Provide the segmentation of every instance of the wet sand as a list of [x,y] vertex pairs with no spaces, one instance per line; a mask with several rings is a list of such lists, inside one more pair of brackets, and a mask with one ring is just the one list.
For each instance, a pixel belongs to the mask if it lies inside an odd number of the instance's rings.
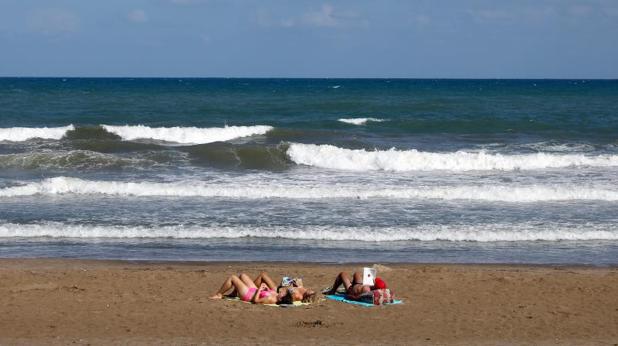
[[289,345],[332,344],[336,345],[377,344],[426,345],[439,344],[480,345],[485,344],[618,345],[618,268],[561,267],[496,265],[442,265],[402,264],[381,266],[379,273],[389,284],[404,305],[369,308],[327,301],[305,307],[279,308],[208,299],[228,275],[243,272],[253,275],[264,269],[277,279],[284,275],[302,275],[306,286],[321,289],[329,285],[337,272],[362,268],[362,264],[346,265],[279,263],[181,263],[68,260],[6,260],[0,260],[0,344],[284,344]]

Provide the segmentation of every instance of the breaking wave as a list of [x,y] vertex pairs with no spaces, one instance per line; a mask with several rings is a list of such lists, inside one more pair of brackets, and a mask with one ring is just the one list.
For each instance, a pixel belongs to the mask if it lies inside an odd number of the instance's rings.
[[578,226],[557,224],[540,225],[524,224],[435,225],[423,225],[408,227],[359,227],[306,225],[282,226],[272,226],[214,225],[210,226],[186,225],[151,226],[85,225],[66,224],[59,222],[49,222],[40,224],[16,224],[10,223],[0,224],[0,238],[24,237],[29,238],[49,237],[54,238],[164,238],[191,239],[230,238],[258,237],[263,238],[281,238],[303,240],[355,241],[376,242],[409,241],[463,241],[486,242],[536,241],[555,241],[618,240],[618,232],[603,224]]
[[202,144],[229,140],[256,135],[262,135],[272,130],[273,127],[264,125],[246,126],[231,126],[207,128],[187,127],[150,127],[142,125],[127,125],[123,126],[101,125],[97,127],[87,127],[77,128],[72,125],[61,127],[28,128],[24,127],[0,128],[0,141],[10,141],[14,142],[25,141],[33,138],[54,139],[58,140],[66,136],[69,139],[114,139],[109,136],[119,136],[122,140],[151,139],[182,144]]
[[60,139],[64,136],[66,132],[76,128],[72,125],[61,127],[52,127],[32,128],[22,127],[4,128],[0,128],[0,141],[10,141],[14,142],[25,141],[33,138],[52,139]]
[[379,170],[400,172],[407,171],[445,170],[457,171],[496,170],[509,171],[572,167],[613,167],[618,166],[618,155],[608,155],[589,156],[582,154],[554,154],[544,153],[504,155],[484,152],[469,152],[461,151],[449,153],[440,153],[424,152],[416,150],[398,150],[394,149],[369,151],[362,149],[347,149],[329,145],[304,144],[292,143],[286,153],[294,163],[322,168],[357,171],[374,171]]
[[375,198],[398,199],[418,199],[496,201],[523,203],[557,201],[584,200],[618,201],[618,191],[614,189],[568,185],[505,186],[499,185],[460,186],[415,187],[396,186],[390,187],[366,185],[305,185],[266,183],[259,181],[253,181],[238,183],[209,183],[201,181],[190,181],[163,183],[147,182],[94,181],[68,177],[56,177],[23,185],[0,188],[0,197],[14,197],[19,196],[75,194],[79,195],[96,194],[120,196],[152,197],[217,197],[247,199],[278,198],[295,199],[318,199],[335,198],[370,199]]
[[152,139],[183,144],[202,144],[223,141],[227,141],[238,138],[256,135],[262,135],[273,129],[273,127],[264,125],[246,126],[229,126],[218,128],[177,127],[161,127],[155,128],[142,125],[133,126],[129,125],[122,126],[100,125],[108,132],[118,135],[124,140],[147,139]]

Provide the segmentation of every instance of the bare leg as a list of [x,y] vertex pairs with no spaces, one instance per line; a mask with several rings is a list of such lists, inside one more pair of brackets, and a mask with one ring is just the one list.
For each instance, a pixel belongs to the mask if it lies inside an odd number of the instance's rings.
[[353,274],[353,278],[352,283],[355,284],[359,283],[363,283],[363,275],[359,272],[354,272]]
[[236,275],[232,275],[224,282],[219,290],[210,298],[213,299],[219,299],[223,298],[224,294],[233,288],[235,289],[239,296],[243,295],[247,292],[248,288],[241,279],[236,276]]
[[[258,286],[254,286],[254,284],[253,282],[247,274],[241,273],[238,275],[242,282],[244,282],[248,287],[259,287],[259,284]],[[237,292],[235,288],[232,292],[227,295],[227,296],[231,297],[235,297],[237,296]]]
[[354,299],[358,299],[358,298],[362,293],[369,292],[371,287],[366,285],[362,285],[363,281],[363,275],[358,272],[354,272],[353,277],[352,285],[350,288],[346,289],[346,293],[350,298]]
[[269,276],[266,272],[261,272],[258,276],[254,281],[254,283],[258,288],[263,283],[264,283],[271,289],[276,289],[277,286],[273,280]]
[[335,294],[338,288],[343,284],[346,291],[350,288],[352,284],[349,274],[345,272],[340,272],[342,273],[339,273],[335,280],[334,284],[332,286],[331,290],[327,292],[324,293],[326,294]]
[[246,274],[242,273],[244,274],[240,274],[240,278],[244,284],[248,287],[252,287],[257,288],[260,286],[258,285],[256,285],[252,279]]
[[[241,273],[239,275],[240,280],[248,287],[255,287],[252,280],[250,278],[247,274]],[[237,291],[235,288],[232,292],[227,295],[229,297],[234,297],[238,296]]]

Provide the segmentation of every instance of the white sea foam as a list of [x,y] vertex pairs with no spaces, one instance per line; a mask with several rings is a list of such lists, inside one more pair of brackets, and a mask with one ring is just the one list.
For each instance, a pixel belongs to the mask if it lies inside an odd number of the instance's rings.
[[292,143],[287,150],[287,154],[291,160],[298,164],[331,169],[358,171],[371,171],[380,170],[400,172],[409,171],[443,170],[460,171],[489,170],[502,170],[506,171],[574,167],[618,167],[618,155],[604,155],[590,156],[582,154],[554,154],[544,153],[509,155],[487,153],[483,151],[479,152],[469,152],[461,151],[449,153],[439,153],[425,152],[414,150],[398,150],[394,149],[369,151],[362,149],[347,149],[329,145],[302,144]]
[[67,131],[73,130],[76,128],[72,125],[61,127],[52,127],[32,128],[22,127],[0,128],[0,141],[11,141],[15,142],[24,141],[34,138],[51,139],[59,139],[63,137]]
[[223,225],[201,226],[170,225],[166,226],[132,226],[80,225],[48,222],[39,224],[16,224],[10,223],[0,224],[0,238],[24,237],[29,238],[42,237],[65,238],[160,238],[195,239],[259,237],[264,238],[281,238],[301,240],[362,241],[371,242],[408,241],[416,240],[421,241],[473,241],[478,242],[519,241],[553,241],[568,240],[575,241],[598,240],[618,240],[618,232],[606,224],[578,226],[554,224],[541,226],[526,224],[489,224],[467,225],[423,225],[415,227],[366,227],[324,226],[248,226],[240,225],[236,226]]
[[264,182],[220,183],[210,183],[199,181],[190,181],[166,183],[143,182],[94,181],[68,177],[55,177],[36,182],[0,189],[0,197],[14,197],[18,196],[74,194],[81,195],[96,194],[122,196],[148,197],[152,196],[171,197],[217,197],[247,199],[278,198],[295,199],[318,199],[337,198],[368,199],[380,198],[393,199],[427,199],[450,200],[493,201],[520,203],[554,201],[587,200],[618,201],[618,190],[609,188],[572,185],[543,185],[521,186],[495,185],[461,186],[415,187],[396,186],[390,187],[367,185],[341,185],[333,186],[329,184],[307,185],[269,183]]
[[382,122],[386,121],[385,119],[375,118],[370,117],[368,118],[344,118],[338,119],[338,121],[350,124],[357,125],[364,125],[368,122]]
[[273,127],[264,125],[246,126],[229,126],[217,128],[177,127],[161,127],[155,128],[142,125],[133,126],[129,125],[122,126],[100,125],[107,131],[118,135],[125,140],[146,139],[151,139],[184,144],[202,144],[220,141],[227,141],[238,138],[256,135],[262,135],[273,129]]

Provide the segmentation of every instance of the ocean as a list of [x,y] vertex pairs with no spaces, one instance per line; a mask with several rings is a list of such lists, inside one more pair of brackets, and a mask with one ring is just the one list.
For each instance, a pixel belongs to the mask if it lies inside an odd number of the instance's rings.
[[602,266],[618,265],[618,80],[462,80],[356,79],[0,78],[0,258],[52,257],[57,258],[235,261],[371,262],[575,264]]

